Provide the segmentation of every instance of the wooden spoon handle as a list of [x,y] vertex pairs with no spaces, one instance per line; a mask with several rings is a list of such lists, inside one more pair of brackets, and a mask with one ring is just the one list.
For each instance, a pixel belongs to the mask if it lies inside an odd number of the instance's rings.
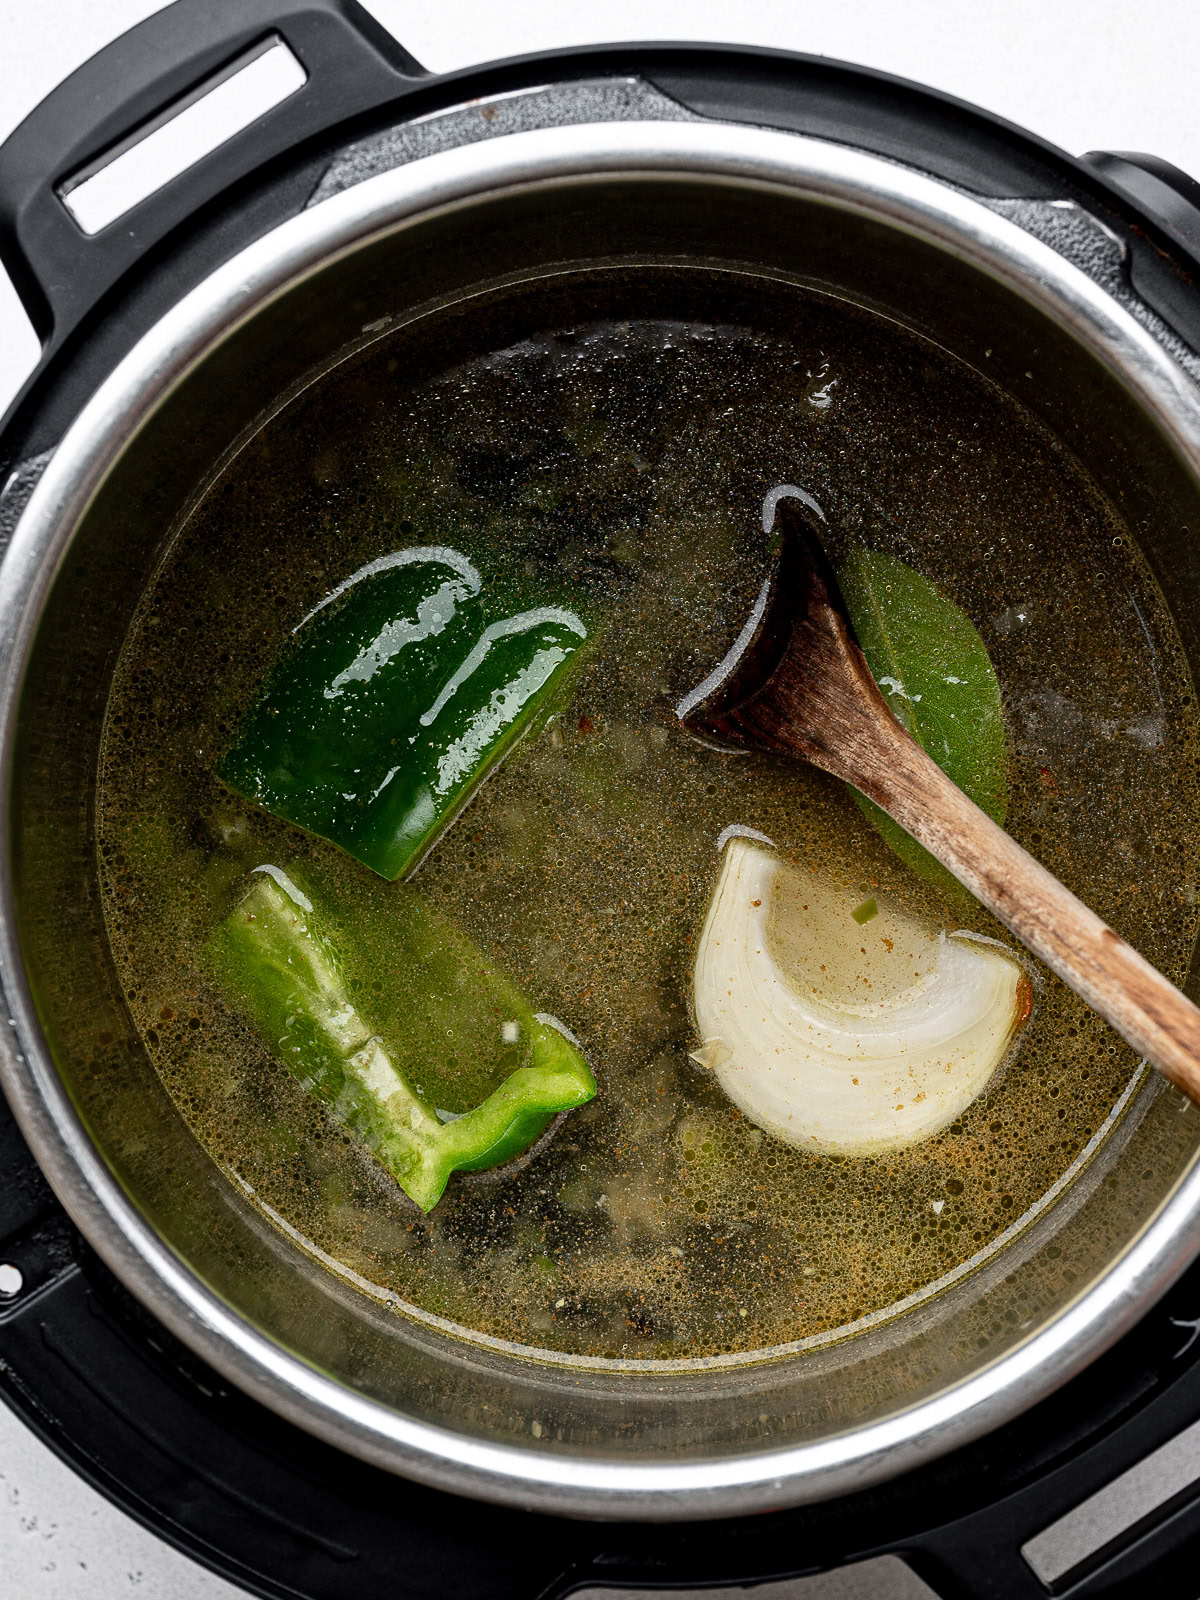
[[885,760],[871,762],[872,774],[850,778],[962,882],[967,889],[1152,1064],[1193,1099],[1200,1103],[1200,1010],[969,799],[904,731],[897,728]]

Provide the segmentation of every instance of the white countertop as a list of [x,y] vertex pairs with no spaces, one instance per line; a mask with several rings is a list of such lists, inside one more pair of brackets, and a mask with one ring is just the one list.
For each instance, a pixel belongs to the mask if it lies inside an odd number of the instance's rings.
[[[512,54],[599,41],[690,39],[770,45],[859,62],[935,86],[1017,122],[1075,154],[1098,148],[1150,151],[1200,175],[1200,120],[1195,111],[1195,64],[1200,58],[1200,5],[1187,0],[1011,0],[976,8],[939,0],[845,0],[820,5],[799,0],[571,0],[367,0],[367,6],[429,70],[442,71]],[[0,1595],[6,1600],[104,1600],[139,1593],[165,1600],[235,1600],[242,1591],[209,1574],[125,1517],[78,1479],[0,1404]],[[121,32],[160,7],[157,0],[0,0],[0,141],[60,79]],[[0,411],[33,363],[37,344],[0,271]],[[770,1588],[771,1600],[896,1599],[919,1592],[911,1583],[875,1573]]]

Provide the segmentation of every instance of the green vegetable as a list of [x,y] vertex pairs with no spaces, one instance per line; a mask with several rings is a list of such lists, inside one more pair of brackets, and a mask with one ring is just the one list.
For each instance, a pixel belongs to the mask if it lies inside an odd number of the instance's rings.
[[[1000,687],[982,639],[967,615],[918,572],[888,554],[859,547],[852,551],[837,574],[849,615],[871,670],[896,716],[953,781],[995,821],[1002,825],[1007,811],[1007,749]],[[865,796],[855,794],[860,807],[895,853],[916,871],[942,889],[962,892],[949,873]]]
[[309,897],[280,868],[258,867],[251,887],[214,935],[210,949],[214,968],[231,1002],[248,1015],[303,1086],[329,1104],[336,1116],[359,1136],[417,1204],[428,1212],[439,1201],[451,1173],[495,1167],[529,1148],[559,1113],[592,1099],[597,1088],[581,1052],[551,1018],[534,1015],[506,977],[491,968],[480,952],[408,891],[397,915],[410,917],[409,943],[424,943],[428,970],[450,970],[455,980],[435,997],[421,990],[416,1012],[430,1053],[441,1052],[480,990],[494,1003],[525,1064],[517,1067],[477,1108],[445,1122],[415,1088],[353,1002],[333,940]]
[[556,691],[587,630],[572,611],[542,606],[513,615],[488,614],[479,573],[465,557],[452,549],[421,547],[395,553],[362,567],[305,617],[217,771],[226,784],[279,817],[331,841],[386,878],[395,879],[411,869]]
[[851,914],[854,921],[863,926],[878,915],[878,903],[874,897],[870,897],[853,910]]

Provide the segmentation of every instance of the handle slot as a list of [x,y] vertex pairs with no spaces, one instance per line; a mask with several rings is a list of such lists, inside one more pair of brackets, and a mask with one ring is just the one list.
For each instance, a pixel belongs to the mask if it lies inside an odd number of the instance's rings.
[[[158,267],[157,247],[186,247],[188,229],[219,230],[224,258],[300,210],[324,166],[323,153],[367,119],[400,108],[429,76],[356,0],[177,0],[116,39],[55,88],[0,146],[0,260],[42,346],[42,358],[8,413],[12,417],[46,388],[68,346],[123,279],[147,281]],[[34,454],[62,425],[49,422],[23,446]],[[56,398],[61,413],[72,415],[76,401],[61,389]],[[212,254],[200,245],[196,254],[211,268]],[[75,386],[84,395],[89,387],[81,372]]]
[[1038,1533],[1021,1547],[1022,1557],[1050,1592],[1059,1593],[1112,1558],[1166,1518],[1178,1505],[1192,1502],[1200,1476],[1200,1422],[1193,1423]]
[[756,1584],[750,1589],[735,1587],[643,1590],[596,1583],[570,1592],[569,1600],[631,1600],[635,1594],[642,1600],[769,1600],[939,1600],[938,1594],[897,1555],[875,1556],[815,1575]]
[[85,235],[95,235],[240,133],[304,86],[309,74],[278,34],[272,34],[219,70],[56,186],[57,195]]

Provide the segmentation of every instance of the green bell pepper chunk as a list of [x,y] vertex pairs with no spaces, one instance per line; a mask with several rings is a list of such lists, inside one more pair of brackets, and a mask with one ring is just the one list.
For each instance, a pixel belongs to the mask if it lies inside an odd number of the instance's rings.
[[430,1040],[455,1034],[455,1012],[469,1009],[481,986],[519,1038],[528,1064],[518,1067],[477,1108],[445,1122],[416,1090],[351,1000],[333,942],[308,896],[280,868],[257,868],[253,884],[212,938],[213,966],[228,996],[254,1023],[304,1087],[328,1103],[336,1116],[359,1136],[417,1204],[429,1212],[438,1201],[452,1172],[482,1170],[509,1160],[529,1148],[558,1114],[592,1099],[596,1083],[579,1049],[550,1017],[532,1014],[506,977],[491,967],[481,953],[412,894],[405,909],[413,915],[412,942],[421,942],[432,965],[455,963],[465,948],[474,956],[454,987],[416,1008],[423,1021],[440,1009],[443,1028],[430,1030]]
[[217,771],[230,787],[281,818],[329,840],[388,879],[411,870],[554,693],[587,632],[574,612],[546,606],[489,621],[481,595],[482,579],[467,558],[451,549],[420,547],[371,562],[347,579],[294,629],[294,644],[274,670]]

